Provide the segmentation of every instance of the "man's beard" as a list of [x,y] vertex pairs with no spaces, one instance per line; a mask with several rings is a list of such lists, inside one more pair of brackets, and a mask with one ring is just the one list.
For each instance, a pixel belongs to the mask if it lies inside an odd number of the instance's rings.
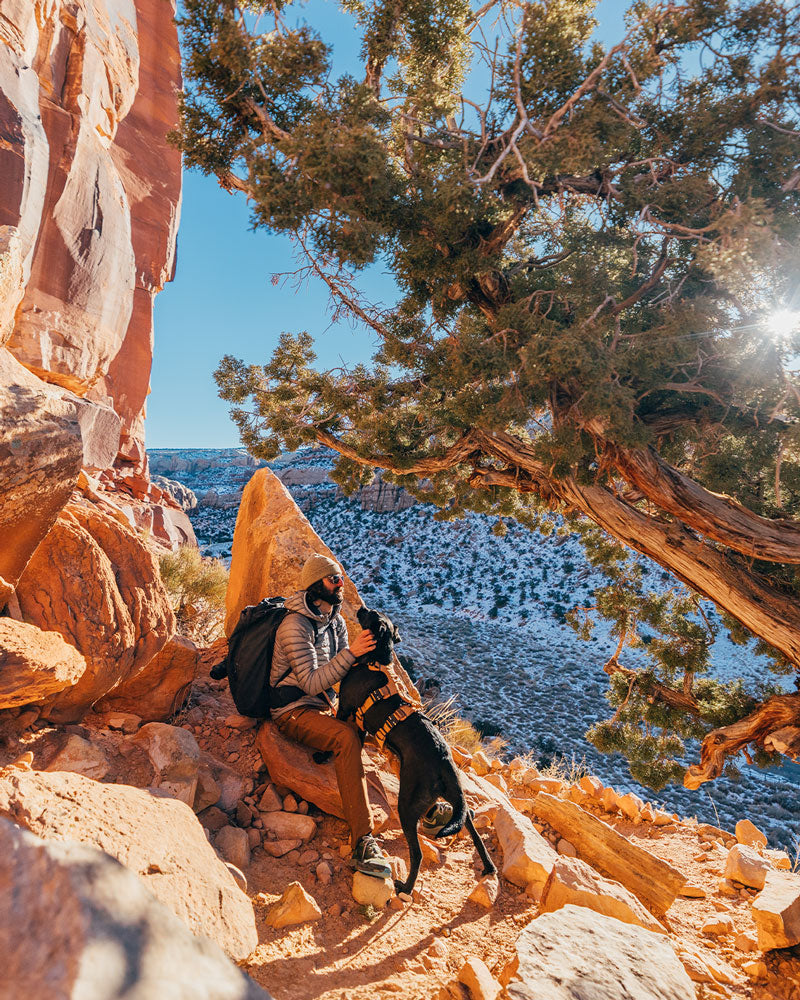
[[313,602],[323,601],[329,603],[334,610],[338,610],[341,606],[343,602],[343,588],[335,588],[332,593],[324,586],[324,581],[320,580],[313,584],[306,592]]

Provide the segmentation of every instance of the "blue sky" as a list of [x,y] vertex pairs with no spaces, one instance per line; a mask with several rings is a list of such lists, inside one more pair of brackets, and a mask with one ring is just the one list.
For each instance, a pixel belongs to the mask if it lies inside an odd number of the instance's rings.
[[[289,238],[250,231],[248,206],[243,196],[226,194],[213,179],[188,170],[184,174],[183,199],[175,279],[155,299],[155,343],[150,395],[147,406],[146,441],[148,448],[219,448],[239,445],[238,434],[228,415],[228,404],[219,399],[212,374],[222,356],[230,353],[250,363],[267,362],[281,332],[307,330],[315,337],[319,366],[326,368],[368,361],[375,347],[373,332],[343,323],[331,326],[327,290],[319,280],[308,281],[298,290],[291,284],[273,284],[272,275],[295,269]],[[358,40],[350,22],[330,0],[313,0],[302,8],[305,18],[333,43],[336,68],[350,67],[358,73]],[[604,0],[598,5],[599,37],[607,43],[617,42],[622,34],[622,12],[629,5],[618,0]],[[391,302],[392,280],[376,266],[361,281],[374,300]]]

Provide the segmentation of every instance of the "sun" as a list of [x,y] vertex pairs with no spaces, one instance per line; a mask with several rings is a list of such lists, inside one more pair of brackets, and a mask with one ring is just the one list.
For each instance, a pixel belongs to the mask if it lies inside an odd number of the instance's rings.
[[800,315],[797,311],[786,309],[779,309],[769,315],[766,320],[766,325],[769,332],[772,337],[777,340],[783,339],[788,337],[794,333],[800,325]]

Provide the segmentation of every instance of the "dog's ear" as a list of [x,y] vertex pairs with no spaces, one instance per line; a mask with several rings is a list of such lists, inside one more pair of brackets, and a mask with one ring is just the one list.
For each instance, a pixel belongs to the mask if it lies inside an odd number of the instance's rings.
[[393,628],[393,642],[397,643],[401,642],[401,635],[396,625]]

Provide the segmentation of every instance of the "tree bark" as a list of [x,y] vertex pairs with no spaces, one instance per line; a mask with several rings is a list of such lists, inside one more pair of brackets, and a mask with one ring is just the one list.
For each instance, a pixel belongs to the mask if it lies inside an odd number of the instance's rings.
[[720,776],[726,760],[752,744],[770,749],[764,742],[775,732],[788,727],[792,728],[800,725],[800,694],[789,694],[772,696],[748,716],[728,726],[714,730],[704,738],[701,749],[701,764],[690,766],[684,779],[684,785],[690,789],[696,789],[703,783]]

